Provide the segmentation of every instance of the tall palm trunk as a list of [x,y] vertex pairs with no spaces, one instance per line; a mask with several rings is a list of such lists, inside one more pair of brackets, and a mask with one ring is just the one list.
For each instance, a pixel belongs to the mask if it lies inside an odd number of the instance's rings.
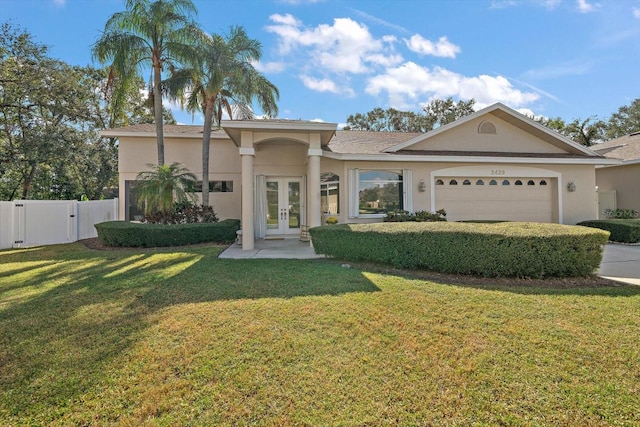
[[153,90],[153,101],[154,117],[157,139],[157,145],[158,165],[161,165],[165,163],[164,150],[163,125],[163,113],[161,87],[161,64],[154,57],[154,82],[152,92]]
[[214,99],[207,99],[203,109],[205,114],[204,119],[202,154],[202,205],[209,206],[209,168],[210,146],[210,140],[213,122],[214,106]]

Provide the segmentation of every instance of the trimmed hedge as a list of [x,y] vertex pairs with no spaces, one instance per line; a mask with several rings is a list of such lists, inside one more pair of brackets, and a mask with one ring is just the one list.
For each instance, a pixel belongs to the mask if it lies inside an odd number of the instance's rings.
[[216,223],[168,224],[147,224],[118,221],[103,222],[95,225],[99,239],[104,245],[122,247],[154,247],[177,246],[207,242],[220,243],[232,243],[236,237],[236,231],[240,229],[240,221],[236,219],[229,219]]
[[326,227],[314,227],[310,232],[315,252],[346,260],[374,262],[393,265],[398,268],[420,268],[446,273],[466,274],[490,277],[528,277],[532,278],[585,276],[593,273],[601,262],[603,247],[609,236],[608,232],[585,227],[552,224],[508,222],[491,224],[430,222],[422,223],[400,223],[343,224]]
[[608,219],[604,220],[594,220],[584,221],[578,224],[583,226],[596,228],[608,231],[610,232],[609,240],[614,242],[629,243],[640,243],[640,220],[636,219]]

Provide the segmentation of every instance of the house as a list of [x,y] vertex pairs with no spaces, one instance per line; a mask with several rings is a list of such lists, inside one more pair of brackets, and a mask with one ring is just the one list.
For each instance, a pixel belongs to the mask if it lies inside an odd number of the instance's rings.
[[[253,249],[255,237],[299,235],[301,226],[320,226],[328,215],[337,217],[341,223],[381,221],[387,211],[399,209],[414,211],[446,209],[448,220],[504,220],[550,222],[572,224],[597,217],[595,166],[619,164],[619,160],[609,159],[546,128],[515,111],[499,103],[424,134],[352,131],[339,131],[336,124],[289,120],[250,120],[226,121],[211,135],[210,180],[210,201],[220,218],[240,218],[242,222],[242,249]],[[101,135],[119,138],[119,168],[121,217],[131,221],[140,213],[135,201],[134,179],[156,159],[156,143],[153,125],[139,125],[103,131]],[[197,175],[201,172],[201,126],[165,126],[165,155],[168,163],[180,162]]]
[[596,168],[596,181],[598,188],[599,210],[598,209],[599,218],[607,218],[616,208],[634,210],[640,213],[640,131],[632,134],[608,141],[591,147],[595,152],[608,158],[622,160],[617,164],[602,165]]

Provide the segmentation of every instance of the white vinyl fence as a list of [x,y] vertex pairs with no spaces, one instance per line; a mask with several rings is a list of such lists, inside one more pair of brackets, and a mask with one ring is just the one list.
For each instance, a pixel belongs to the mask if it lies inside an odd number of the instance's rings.
[[109,200],[95,201],[35,200],[17,200],[9,202],[0,201],[0,249],[24,247],[75,242],[82,239],[97,237],[94,224],[118,219],[118,198]]

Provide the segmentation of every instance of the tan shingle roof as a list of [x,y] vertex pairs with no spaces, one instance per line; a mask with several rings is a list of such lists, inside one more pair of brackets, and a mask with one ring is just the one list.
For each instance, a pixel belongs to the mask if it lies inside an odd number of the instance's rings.
[[357,131],[352,130],[348,131],[336,131],[336,133],[327,146],[326,149],[331,152],[343,154],[378,154],[389,148],[419,136],[422,133],[387,132],[369,131]]
[[626,160],[640,160],[640,132],[627,135],[609,141],[592,146],[591,149],[605,156],[605,157]]
[[[203,126],[199,125],[164,125],[164,132],[167,134],[201,135],[203,131]],[[140,124],[123,127],[107,129],[107,131],[115,133],[155,133],[155,124]],[[216,135],[227,136],[223,129],[212,129],[212,136]]]

